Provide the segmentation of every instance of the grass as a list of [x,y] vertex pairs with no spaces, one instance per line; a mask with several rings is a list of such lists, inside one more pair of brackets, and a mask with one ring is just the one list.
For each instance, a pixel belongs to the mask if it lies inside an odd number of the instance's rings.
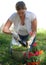
[[[11,56],[11,55],[9,51],[10,47],[11,36],[3,33],[0,33],[0,65],[18,65],[18,64]],[[41,65],[46,65],[46,31],[44,30],[38,30],[36,38],[36,41],[40,47],[40,50],[41,48],[44,52],[44,58],[45,56],[43,63],[42,61]]]

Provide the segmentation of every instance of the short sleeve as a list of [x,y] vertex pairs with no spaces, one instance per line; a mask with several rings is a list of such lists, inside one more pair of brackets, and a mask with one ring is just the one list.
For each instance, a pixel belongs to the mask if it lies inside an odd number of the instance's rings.
[[9,18],[10,21],[13,22],[14,22],[14,21],[16,14],[17,13],[13,13]]
[[33,13],[31,13],[31,21],[33,21],[36,17],[37,16]]

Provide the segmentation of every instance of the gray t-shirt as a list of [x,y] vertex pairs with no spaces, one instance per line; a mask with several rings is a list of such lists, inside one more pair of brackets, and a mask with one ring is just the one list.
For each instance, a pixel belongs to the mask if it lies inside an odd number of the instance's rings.
[[21,35],[26,35],[33,30],[31,28],[31,23],[36,17],[34,14],[34,13],[26,11],[25,14],[25,18],[24,22],[25,20],[25,25],[21,25],[20,23],[21,21],[19,15],[17,13],[13,13],[9,18],[9,21],[10,19],[12,23],[13,21],[14,25],[14,31],[15,31]]

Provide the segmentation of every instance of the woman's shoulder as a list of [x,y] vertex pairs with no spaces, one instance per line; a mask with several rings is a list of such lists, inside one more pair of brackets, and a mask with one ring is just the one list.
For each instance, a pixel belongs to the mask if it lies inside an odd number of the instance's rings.
[[15,12],[13,13],[12,13],[10,17],[9,18],[9,19],[13,19],[17,17],[18,16],[16,12]]
[[33,20],[37,17],[36,16],[33,12],[27,11],[26,13],[26,17],[32,21]]
[[35,15],[34,13],[30,11],[26,11],[26,15],[30,16]]
[[12,13],[11,17],[12,15],[12,17],[17,16],[17,13],[15,12],[13,13]]
[[9,20],[14,21],[15,21],[15,20],[17,17],[17,13],[15,12],[13,13],[12,14],[9,18]]

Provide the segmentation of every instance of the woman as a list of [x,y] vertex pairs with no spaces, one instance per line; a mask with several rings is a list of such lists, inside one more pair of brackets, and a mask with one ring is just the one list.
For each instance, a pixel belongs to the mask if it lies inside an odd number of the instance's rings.
[[[32,12],[28,12],[25,3],[23,1],[20,1],[16,3],[16,10],[18,11],[14,13],[8,19],[5,25],[4,25],[3,32],[8,34],[12,34],[12,45],[20,45],[20,43],[25,46],[27,46],[28,43],[28,46],[32,46],[33,43],[34,43],[34,40],[36,36],[36,30],[37,30],[37,20],[36,20],[36,16]],[[11,33],[11,30],[9,29],[12,24],[14,24],[14,30],[15,32],[12,31]],[[28,37],[30,36],[30,39],[27,40]],[[16,38],[18,41],[16,41]],[[31,34],[31,32],[33,33]],[[15,33],[16,32],[16,33]],[[18,38],[19,37],[19,38]],[[17,42],[17,43],[16,43]]]

